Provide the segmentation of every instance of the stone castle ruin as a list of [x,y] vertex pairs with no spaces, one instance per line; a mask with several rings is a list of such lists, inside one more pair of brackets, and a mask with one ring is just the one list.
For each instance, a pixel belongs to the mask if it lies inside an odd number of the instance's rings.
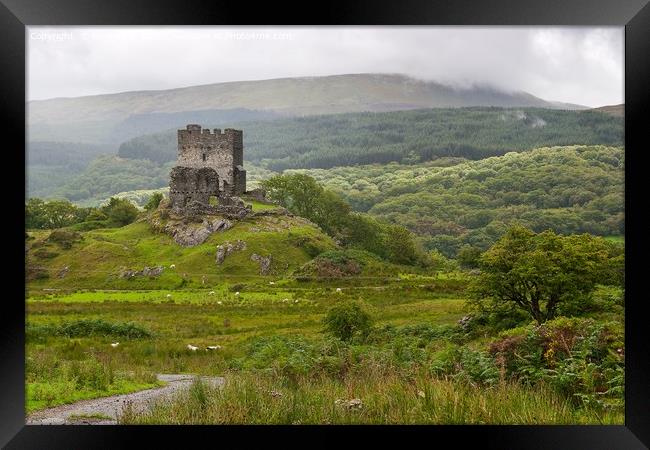
[[214,133],[195,124],[188,124],[185,130],[178,130],[178,153],[177,164],[172,170],[170,176],[170,206],[175,209],[184,209],[194,202],[208,206],[212,197],[218,199],[221,205],[233,205],[232,197],[246,193],[246,172],[243,167],[243,130],[227,129],[222,133],[220,129],[214,129]]

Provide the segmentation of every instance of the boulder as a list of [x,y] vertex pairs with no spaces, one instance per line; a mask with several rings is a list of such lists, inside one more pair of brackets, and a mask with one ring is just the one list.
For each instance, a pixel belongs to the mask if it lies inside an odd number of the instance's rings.
[[238,251],[246,249],[246,242],[244,241],[238,240],[233,243],[230,242],[226,242],[218,246],[217,245],[216,258],[216,262],[218,265],[222,264],[225,259],[225,257],[236,251]]
[[260,267],[260,275],[268,275],[270,272],[270,268],[272,260],[272,256],[270,255],[266,257],[253,253],[251,256],[251,260],[258,262]]

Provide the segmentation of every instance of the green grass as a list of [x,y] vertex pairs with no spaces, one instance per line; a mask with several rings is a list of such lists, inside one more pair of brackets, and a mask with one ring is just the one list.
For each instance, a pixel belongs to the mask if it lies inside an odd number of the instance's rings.
[[[283,216],[266,216],[238,222],[230,230],[212,234],[205,243],[194,247],[183,247],[176,244],[169,235],[154,232],[146,222],[137,222],[122,228],[93,230],[83,233],[83,239],[73,244],[70,249],[63,249],[57,244],[47,240],[48,232],[30,232],[28,259],[28,267],[34,267],[45,272],[46,276],[31,281],[30,288],[77,289],[176,289],[180,287],[204,287],[222,284],[224,280],[261,279],[273,279],[293,271],[308,261],[318,252],[336,247],[334,241],[319,230],[300,219]],[[246,249],[232,253],[219,265],[215,263],[216,247],[222,243],[237,240],[246,241]],[[162,274],[157,277],[122,278],[120,274],[125,270],[141,270],[145,267],[164,267]],[[259,275],[259,264],[251,259],[253,253],[272,257],[271,272],[269,276]],[[64,276],[59,275],[64,266],[68,268]],[[38,257],[43,254],[56,255],[52,257]]]
[[[599,415],[592,411],[577,410],[557,394],[543,386],[535,388],[526,388],[518,384],[504,383],[493,388],[489,388],[421,375],[406,380],[394,374],[366,373],[352,375],[342,380],[301,378],[291,385],[271,376],[228,374],[224,388],[212,388],[198,382],[188,391],[166,400],[158,401],[150,411],[138,414],[129,409],[121,418],[121,424],[535,424],[622,423],[622,416],[618,414]],[[360,407],[350,406],[349,400],[360,399]]]
[[101,390],[90,388],[80,388],[72,381],[48,381],[42,382],[33,382],[27,384],[27,397],[26,412],[29,414],[43,409],[95,398],[116,395],[126,394],[163,385],[159,382],[151,383],[135,382],[124,380],[120,380],[110,385],[107,389]]
[[278,208],[278,206],[276,205],[264,203],[251,199],[244,199],[245,203],[252,206],[252,208],[254,212],[263,211],[273,210]]

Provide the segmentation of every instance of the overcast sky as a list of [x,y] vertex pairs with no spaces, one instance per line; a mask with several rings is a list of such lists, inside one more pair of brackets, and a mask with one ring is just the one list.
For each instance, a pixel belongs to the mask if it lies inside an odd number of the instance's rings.
[[544,99],[596,106],[622,103],[624,97],[623,28],[559,27],[213,27],[29,27],[27,31],[28,53],[28,100],[80,96],[138,90],[163,89],[230,81],[372,72],[381,73],[400,73],[453,85],[487,84],[510,91],[525,91]]

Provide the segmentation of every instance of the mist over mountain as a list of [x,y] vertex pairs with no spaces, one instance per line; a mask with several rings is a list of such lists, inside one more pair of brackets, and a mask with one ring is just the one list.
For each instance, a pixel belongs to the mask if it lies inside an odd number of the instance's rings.
[[318,77],[288,78],[220,83],[165,90],[124,92],[112,94],[32,101],[28,103],[28,132],[30,140],[116,144],[133,137],[183,125],[189,122],[241,122],[276,118],[365,111],[379,112],[416,109],[478,106],[535,107],[558,109],[584,109],[579,105],[566,104],[542,99],[525,92],[509,92],[486,86],[459,88],[397,74],[350,74]]

